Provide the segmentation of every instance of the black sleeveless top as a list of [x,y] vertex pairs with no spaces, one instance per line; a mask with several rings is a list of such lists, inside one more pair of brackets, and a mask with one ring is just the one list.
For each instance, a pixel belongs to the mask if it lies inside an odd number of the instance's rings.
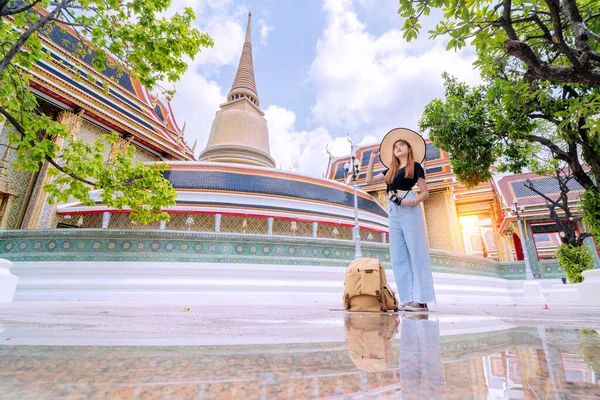
[[[414,162],[414,171],[413,178],[409,179],[405,178],[405,169],[404,167],[398,170],[391,185],[389,183],[387,186],[386,193],[397,190],[403,191],[407,191],[412,189],[417,182],[419,178],[425,178],[425,172],[420,163]],[[383,172],[384,176],[388,173],[389,169],[387,169]]]

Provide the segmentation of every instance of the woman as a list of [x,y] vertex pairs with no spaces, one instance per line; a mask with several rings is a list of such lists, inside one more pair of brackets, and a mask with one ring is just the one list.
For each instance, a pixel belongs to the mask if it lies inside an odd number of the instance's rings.
[[[386,192],[389,202],[389,242],[391,262],[401,302],[400,309],[407,311],[428,311],[427,303],[434,302],[435,298],[430,262],[427,236],[422,209],[419,205],[429,196],[425,178],[425,173],[421,164],[425,158],[425,141],[418,133],[404,128],[397,128],[389,132],[383,139],[379,149],[372,152],[366,175],[367,185],[382,182],[387,184]],[[373,177],[373,164],[378,155],[383,165],[388,168],[383,172]],[[419,189],[419,196],[415,195],[412,190],[416,183]]]

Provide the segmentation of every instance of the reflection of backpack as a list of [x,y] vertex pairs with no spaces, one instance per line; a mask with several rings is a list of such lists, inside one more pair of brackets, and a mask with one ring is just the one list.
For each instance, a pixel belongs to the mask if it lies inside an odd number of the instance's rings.
[[390,364],[392,360],[392,340],[397,332],[399,323],[398,315],[388,314],[346,314],[345,319],[346,339],[349,356],[357,368],[367,372],[379,372],[385,370]]
[[398,311],[398,302],[393,291],[388,286],[384,270],[377,258],[360,258],[351,262],[346,271],[345,282],[344,281],[345,289],[343,299],[345,310],[364,312],[364,311],[379,312],[385,312],[389,310]]

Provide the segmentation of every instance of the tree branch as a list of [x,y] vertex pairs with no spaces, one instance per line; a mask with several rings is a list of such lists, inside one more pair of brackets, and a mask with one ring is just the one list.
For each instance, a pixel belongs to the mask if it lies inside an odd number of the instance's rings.
[[25,3],[21,1],[18,5],[11,7],[7,7],[8,0],[4,0],[0,2],[0,17],[18,14],[26,11],[30,9],[40,2],[42,0],[37,0],[30,4]]
[[583,169],[579,161],[576,143],[573,141],[569,143],[569,151],[567,152],[563,150],[547,138],[534,135],[529,135],[526,140],[537,142],[549,148],[553,154],[553,158],[566,161],[572,171],[572,175],[581,186],[585,189],[597,189],[597,187],[589,176]]
[[590,30],[586,27],[584,25],[583,30],[587,36],[589,36],[595,40],[596,41],[600,43],[600,35],[598,35]]
[[595,13],[587,16],[583,21],[583,22],[587,24],[587,22],[588,22],[596,18],[600,17],[600,13]]
[[[532,15],[532,19],[540,29],[543,33],[543,36],[554,48],[556,50],[560,53],[562,53],[560,47],[553,39],[552,33],[550,31],[543,21],[540,18],[537,14]],[[553,62],[552,60],[551,65]]]
[[6,54],[0,64],[0,75],[1,75],[16,55],[31,36],[34,33],[41,29],[53,19],[60,11],[63,8],[74,0],[62,0],[51,12],[41,18],[36,23],[32,25],[23,33]]
[[526,138],[530,141],[536,142],[541,144],[549,148],[553,153],[555,158],[563,160],[569,162],[571,157],[571,155],[563,150],[554,143],[548,139],[540,136],[534,135],[530,135]]
[[574,83],[579,83],[597,86],[600,86],[600,71],[595,69],[576,69],[570,66],[552,65],[541,61],[533,51],[529,45],[518,40],[507,40],[504,44],[504,49],[508,56],[512,56],[522,61],[527,65],[528,69],[523,78],[528,81],[539,80],[545,80],[557,82]]
[[587,162],[592,169],[593,172],[596,177],[600,177],[600,161],[593,147],[592,141],[588,133],[588,129],[582,127],[585,125],[585,121],[582,117],[579,122],[579,128],[578,130],[582,140],[581,143],[583,150],[584,155]]
[[[562,169],[556,169],[554,177],[557,179],[560,191],[558,200],[554,200],[534,187],[534,183],[531,180],[527,179],[524,186],[544,199],[550,212],[550,217],[555,223],[558,230],[561,234],[561,242],[577,246],[581,246],[586,238],[591,236],[590,232],[578,234],[576,228],[576,224],[582,217],[573,217],[569,205],[568,193],[571,191],[568,185],[569,181],[574,178],[573,175],[569,175]],[[566,221],[565,225],[556,211],[557,208],[561,209],[564,213]],[[560,176],[562,171],[565,176]]]
[[569,152],[570,156],[568,162],[569,166],[571,169],[571,173],[577,181],[579,183],[580,183],[585,190],[593,189],[597,190],[597,186],[592,180],[589,175],[585,172],[579,161],[578,156],[577,146],[575,141],[571,141],[568,145],[569,145]]
[[584,233],[580,233],[578,240],[579,241],[583,244],[583,242],[586,238],[595,236],[592,233],[588,232],[582,232]]
[[554,36],[557,40],[555,41],[561,52],[569,59],[575,70],[579,70],[583,69],[583,66],[578,58],[574,52],[565,41],[563,33],[562,23],[560,13],[560,5],[559,0],[547,0],[545,1],[549,8],[554,28],[555,35]]
[[[85,7],[75,4],[70,4],[69,7],[71,9],[77,9],[79,10],[101,12],[99,11],[101,10],[96,7],[89,6]],[[56,6],[60,3],[58,2],[51,2],[50,5],[55,6]],[[111,9],[110,5],[107,9]]]
[[502,26],[506,33],[509,39],[514,40],[518,40],[518,36],[514,29],[511,19],[511,10],[512,4],[511,0],[503,0],[503,14],[499,21],[500,25]]
[[26,88],[24,83],[20,72],[14,65],[10,64],[9,66],[13,68],[16,74],[19,79],[20,87],[21,85],[21,103],[20,114],[21,122],[23,119],[23,114],[25,106],[26,92]]
[[542,192],[541,192],[534,187],[533,182],[529,179],[527,179],[525,183],[523,185],[528,189],[532,191],[540,196],[545,199],[548,203],[552,204],[553,208],[558,207],[562,209],[561,205],[556,201],[552,199]]
[[55,18],[52,18],[51,21],[56,22],[60,24],[75,27],[84,27],[87,26],[79,23],[72,22],[68,22],[68,21]]
[[529,118],[536,119],[543,119],[553,123],[556,125],[560,125],[560,121],[552,117],[545,114],[541,114],[531,113],[527,115]]
[[[572,27],[575,39],[575,45],[577,49],[583,52],[589,51],[588,36],[588,30],[584,23],[575,0],[562,0],[564,13],[567,20]],[[599,36],[592,33],[596,37],[600,38]]]
[[[64,168],[58,164],[50,157],[47,154],[44,159],[61,172],[79,181],[87,184],[93,187],[96,187],[96,184],[92,182],[82,178],[70,172],[64,170]],[[17,131],[23,139],[26,133],[24,127],[6,110],[2,107],[0,107],[0,112]],[[31,141],[30,144],[34,144]]]

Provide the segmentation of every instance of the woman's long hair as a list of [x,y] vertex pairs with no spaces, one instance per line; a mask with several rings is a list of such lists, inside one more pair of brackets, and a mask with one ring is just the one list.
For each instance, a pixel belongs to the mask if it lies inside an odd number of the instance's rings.
[[[409,150],[408,153],[407,164],[405,167],[405,179],[412,179],[414,176],[414,159],[413,152],[412,148],[409,143],[403,140],[398,140],[391,146],[393,147],[399,142],[406,144]],[[396,174],[400,168],[400,162],[392,150],[392,159],[390,167],[389,165],[389,170],[384,179],[387,184],[392,184],[393,181]]]

